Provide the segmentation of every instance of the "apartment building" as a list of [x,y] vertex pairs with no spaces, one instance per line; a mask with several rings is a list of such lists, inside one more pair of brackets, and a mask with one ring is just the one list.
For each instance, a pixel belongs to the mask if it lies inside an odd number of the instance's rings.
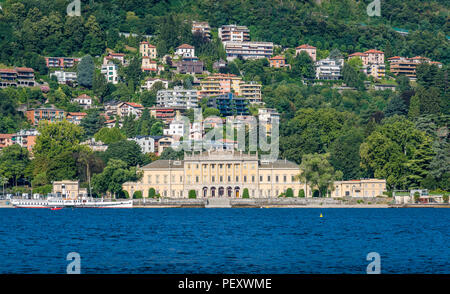
[[254,104],[258,104],[262,103],[262,96],[261,91],[262,85],[256,82],[252,81],[250,82],[243,82],[239,84],[240,89],[239,92],[241,96],[247,99],[250,103]]
[[280,115],[275,109],[267,108],[259,108],[258,111],[258,119],[259,123],[265,125],[266,127],[266,132],[270,137],[272,133],[272,126],[274,122],[274,121],[278,121],[278,125],[280,121]]
[[50,68],[69,68],[75,66],[76,63],[80,61],[80,58],[66,57],[45,57],[47,67]]
[[187,109],[194,108],[198,107],[198,99],[197,90],[193,89],[185,89],[182,87],[174,87],[174,89],[162,90],[158,90],[157,95],[156,101],[158,107],[165,107],[169,108],[174,107],[178,107]]
[[30,129],[26,130],[24,129],[14,134],[12,139],[13,143],[18,144],[22,147],[27,149],[30,153],[31,152],[36,143],[36,139],[39,134],[39,132],[35,129]]
[[61,109],[59,109],[52,107],[43,107],[41,108],[31,109],[26,111],[26,116],[28,120],[33,126],[37,126],[41,121],[54,122],[59,122],[65,119],[65,111]]
[[60,84],[74,83],[77,82],[77,74],[78,73],[74,72],[56,71],[52,73],[51,72],[50,77],[56,76],[57,81]]
[[248,115],[249,115],[249,111],[248,106],[249,106],[249,102],[246,98],[233,95],[233,93],[227,93],[221,95],[209,98],[207,104],[208,107],[215,108],[219,110],[222,117],[223,116]]
[[139,51],[142,57],[148,57],[152,59],[156,59],[157,57],[157,51],[156,46],[153,45],[146,41],[144,41],[140,43]]
[[234,92],[236,95],[240,95],[240,85],[242,81],[242,78],[237,76],[233,74],[213,74],[200,81],[201,90],[200,91],[200,96],[204,97],[209,96],[214,96],[230,92]]
[[416,79],[416,67],[423,63],[433,64],[439,67],[442,67],[442,64],[438,62],[432,62],[429,58],[418,56],[411,58],[397,56],[387,59],[390,63],[390,70],[393,74],[398,75],[404,75],[412,79]]
[[223,25],[218,31],[218,35],[222,42],[243,42],[250,41],[250,31],[246,26],[230,25]]
[[150,108],[150,112],[151,116],[161,120],[165,122],[167,124],[169,123],[181,114],[181,112],[185,111],[187,109],[183,107],[168,107],[170,108],[164,107],[159,107],[155,106]]
[[0,69],[0,88],[4,88],[9,86],[18,87],[32,87],[36,85],[35,81],[34,72],[33,68],[21,67],[17,67],[14,69]]
[[305,52],[311,57],[314,62],[316,61],[316,47],[312,46],[308,44],[304,44],[297,47],[296,48],[296,56],[300,54],[300,53],[304,51]]
[[228,62],[229,61],[242,56],[243,59],[253,59],[270,58],[273,54],[273,50],[274,46],[272,42],[242,42],[231,41],[224,43],[224,44]]
[[211,29],[208,23],[209,22],[203,22],[193,21],[192,24],[192,33],[195,34],[197,33],[202,35],[202,36],[206,38],[211,39]]
[[118,84],[119,80],[118,69],[118,65],[113,62],[110,60],[105,64],[103,64],[101,68],[101,72],[105,77],[105,78],[108,83],[117,84]]
[[343,59],[338,59],[338,60],[327,58],[323,59],[316,62],[316,79],[323,80],[337,80],[341,78],[341,72],[343,65]]

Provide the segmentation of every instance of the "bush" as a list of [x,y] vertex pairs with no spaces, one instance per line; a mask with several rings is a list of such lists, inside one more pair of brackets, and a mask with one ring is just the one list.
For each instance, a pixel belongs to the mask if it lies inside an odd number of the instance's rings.
[[414,195],[414,202],[417,203],[419,202],[420,194],[419,192],[415,192]]
[[298,197],[303,198],[305,197],[305,193],[304,189],[300,189],[302,190],[299,190]]
[[129,193],[126,191],[125,190],[121,191],[118,195],[118,198],[123,198],[127,199],[130,198]]
[[156,192],[154,188],[150,188],[149,191],[148,197],[149,196],[151,198],[155,198],[156,194]]
[[288,188],[286,191],[286,197],[294,197],[294,194],[292,188]]
[[188,196],[190,199],[194,199],[197,198],[196,191],[194,190],[190,190]]
[[140,199],[144,198],[142,196],[142,191],[135,191],[133,195],[133,199]]
[[448,205],[449,201],[449,195],[447,194],[445,194],[444,193],[443,198],[444,203],[447,203]]
[[245,188],[243,192],[243,194],[242,198],[249,198],[249,193],[248,188]]

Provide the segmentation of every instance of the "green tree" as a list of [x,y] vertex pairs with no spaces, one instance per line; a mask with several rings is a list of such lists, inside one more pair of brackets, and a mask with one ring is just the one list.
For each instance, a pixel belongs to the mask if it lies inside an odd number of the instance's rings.
[[142,191],[135,191],[133,195],[133,199],[140,199],[144,198],[142,196]]
[[142,173],[138,173],[135,167],[128,168],[127,163],[121,160],[117,159],[110,159],[108,163],[103,172],[99,174],[95,174],[92,179],[93,188],[96,193],[102,194],[107,192],[115,197],[122,191],[122,186],[124,182],[131,181],[137,181],[142,177]]
[[77,77],[78,83],[82,86],[87,88],[91,88],[93,86],[94,70],[95,67],[93,59],[90,55],[87,55],[83,57],[78,65],[77,70]]
[[304,189],[300,189],[298,195],[299,198],[305,198],[305,193]]
[[108,149],[104,152],[103,157],[106,163],[113,159],[119,159],[126,163],[128,167],[135,167],[138,165],[142,166],[143,165],[149,163],[150,159],[141,152],[141,148],[136,142],[127,140],[123,140],[109,144]]
[[286,191],[286,197],[294,197],[294,194],[292,188],[288,188]]
[[193,199],[197,198],[196,191],[194,190],[189,190],[189,194],[188,195],[189,199]]
[[319,192],[319,197],[326,196],[328,189],[333,189],[333,185],[334,181],[342,178],[342,171],[335,171],[333,167],[329,162],[329,154],[319,154],[307,154],[303,156],[301,165],[300,166],[300,174],[296,177],[308,186],[308,185],[312,188],[317,187]]
[[403,117],[394,116],[383,121],[382,125],[378,126],[366,139],[361,145],[360,149],[361,161],[361,166],[365,169],[369,176],[373,176],[377,178],[385,178],[389,187],[397,189],[407,189],[412,182],[420,182],[429,163],[428,160],[424,161],[418,159],[423,156],[428,157],[428,147],[431,141],[429,137],[423,132],[415,128],[414,124]]
[[154,188],[153,187],[149,189],[149,194],[148,194],[150,198],[154,198],[156,196],[156,192]]
[[125,135],[117,128],[108,128],[107,127],[100,129],[94,136],[95,140],[97,141],[101,141],[104,143],[109,145],[109,144],[124,140],[126,139]]
[[95,111],[89,111],[87,115],[81,120],[80,125],[84,130],[84,134],[85,134],[84,138],[88,138],[93,136],[95,134],[102,128],[105,121],[105,118],[98,113],[100,112],[93,110]]
[[25,171],[27,167],[30,162],[28,151],[26,148],[22,148],[19,144],[15,144],[5,147],[0,153],[0,178],[4,177],[9,180],[12,180],[13,184],[17,187],[17,180],[25,176]]
[[243,198],[249,198],[249,192],[248,188],[244,188],[243,193],[242,199]]

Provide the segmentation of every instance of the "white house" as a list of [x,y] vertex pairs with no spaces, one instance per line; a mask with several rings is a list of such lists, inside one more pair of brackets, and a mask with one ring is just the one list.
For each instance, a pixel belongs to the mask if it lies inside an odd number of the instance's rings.
[[107,82],[111,83],[116,84],[119,82],[118,79],[118,66],[111,61],[106,62],[108,63],[102,65],[101,70],[101,72],[105,77],[107,81]]
[[195,48],[192,46],[187,44],[183,44],[176,48],[175,54],[179,56],[186,57],[195,57]]
[[130,116],[128,115],[133,115],[137,118],[139,118],[141,115],[144,108],[142,105],[136,103],[130,102],[121,102],[117,107],[117,115],[119,115],[121,117]]
[[162,83],[165,89],[169,89],[168,88],[169,81],[164,79],[156,78],[148,78],[145,82],[141,87],[143,90],[147,90],[150,91],[154,85],[155,83],[160,82]]
[[56,77],[59,84],[65,84],[68,82],[76,82],[77,80],[77,74],[78,73],[74,72],[56,71],[52,73],[51,72],[50,77],[54,76]]
[[91,108],[92,104],[92,98],[89,96],[85,94],[83,94],[79,96],[78,97],[71,100],[72,103],[76,103],[83,107],[85,109]]

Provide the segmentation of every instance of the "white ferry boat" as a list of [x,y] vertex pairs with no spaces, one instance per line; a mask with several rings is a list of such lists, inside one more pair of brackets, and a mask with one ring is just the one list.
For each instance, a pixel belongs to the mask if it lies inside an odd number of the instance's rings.
[[133,208],[133,201],[131,200],[109,201],[105,201],[102,199],[87,198],[77,199],[69,199],[58,197],[52,197],[45,199],[14,199],[10,201],[12,205],[17,208],[63,208],[67,207],[74,208]]

